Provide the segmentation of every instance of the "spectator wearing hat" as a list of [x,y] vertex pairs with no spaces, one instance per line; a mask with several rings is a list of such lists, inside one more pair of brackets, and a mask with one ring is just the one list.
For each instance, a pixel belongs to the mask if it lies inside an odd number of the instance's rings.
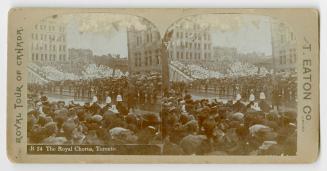
[[119,94],[116,99],[117,105],[116,104],[117,110],[118,110],[120,114],[124,115],[124,116],[128,114],[128,109],[125,107],[122,96]]
[[254,94],[251,93],[249,97],[249,104],[247,104],[246,108],[248,109],[246,110],[253,108],[254,104],[255,98]]
[[268,103],[266,101],[266,97],[264,92],[261,92],[260,95],[259,108],[260,106],[261,111],[265,112],[263,113],[268,113],[270,111],[270,107]]
[[102,115],[112,107],[112,101],[110,96],[106,96],[105,101],[105,106],[102,107],[101,112]]
[[245,108],[245,105],[241,102],[241,98],[242,98],[240,94],[237,94],[236,97],[236,101],[233,105],[232,107],[234,112],[244,112]]
[[92,115],[99,114],[101,110],[101,107],[99,106],[97,96],[93,96],[91,104],[89,109]]

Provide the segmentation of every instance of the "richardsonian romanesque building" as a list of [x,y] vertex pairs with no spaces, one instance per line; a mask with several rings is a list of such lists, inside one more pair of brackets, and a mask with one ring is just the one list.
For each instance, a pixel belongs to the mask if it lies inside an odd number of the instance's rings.
[[68,60],[68,55],[66,39],[65,25],[63,23],[59,23],[56,19],[56,15],[42,20],[33,26],[32,30],[31,39],[29,46],[30,46],[29,57],[30,61],[35,63],[46,64],[53,64],[68,63],[69,59]]
[[292,71],[296,71],[297,52],[296,51],[296,39],[294,34],[292,30],[289,26],[284,23],[277,20],[272,19],[271,22],[271,26],[272,48],[272,54],[273,58],[274,68],[276,72]]
[[175,60],[185,62],[208,62],[212,60],[212,41],[211,36],[209,31],[209,27],[203,28],[198,24],[190,22],[191,21],[179,21],[178,24],[175,24],[172,29],[173,30],[173,34],[168,47],[170,60]]
[[162,69],[161,63],[160,50],[161,40],[159,32],[154,28],[148,27],[147,29],[143,30],[138,30],[134,27],[129,27],[127,31],[128,47],[128,51],[129,71],[130,73],[143,72],[154,71],[161,72],[161,67]]

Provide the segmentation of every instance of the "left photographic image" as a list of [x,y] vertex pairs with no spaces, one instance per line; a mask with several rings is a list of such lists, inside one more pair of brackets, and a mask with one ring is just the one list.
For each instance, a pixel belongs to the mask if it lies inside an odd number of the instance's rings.
[[[105,13],[83,13],[85,14],[55,15],[47,17],[36,23],[30,36],[28,59],[28,103],[27,140],[29,145],[37,144],[46,145],[83,145],[71,151],[109,152],[113,154],[156,154],[160,153],[161,136],[160,99],[162,95],[162,86],[160,45],[161,44],[159,31],[147,20],[138,16]],[[33,153],[33,148],[27,150]]]

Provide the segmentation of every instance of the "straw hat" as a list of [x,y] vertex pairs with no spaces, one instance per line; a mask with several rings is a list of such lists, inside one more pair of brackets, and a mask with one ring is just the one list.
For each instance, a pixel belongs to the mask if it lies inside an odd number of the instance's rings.
[[260,98],[262,100],[266,99],[265,93],[263,92],[261,92],[260,95],[259,99]]
[[98,101],[97,96],[93,96],[92,101],[92,103],[96,103]]
[[90,118],[94,121],[97,122],[101,122],[103,118],[102,116],[97,114],[98,115],[94,115]]
[[242,98],[240,94],[237,94],[236,97],[237,102],[238,100],[242,100],[240,99]]
[[111,111],[116,114],[119,113],[119,112],[116,107],[116,105],[112,105],[112,107],[108,110]]
[[249,101],[253,102],[255,100],[255,96],[252,94],[250,94],[249,99]]
[[116,101],[118,102],[122,102],[123,100],[121,95],[117,95]]
[[112,101],[110,96],[107,96],[106,99],[106,104],[110,104]]

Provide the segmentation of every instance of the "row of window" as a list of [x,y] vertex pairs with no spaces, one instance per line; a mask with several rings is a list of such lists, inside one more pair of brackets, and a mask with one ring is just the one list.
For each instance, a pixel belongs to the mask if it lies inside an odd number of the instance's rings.
[[184,38],[189,38],[193,40],[191,41],[197,40],[201,40],[203,36],[204,41],[205,40],[210,40],[211,38],[210,39],[210,34],[205,32],[206,33],[200,33],[184,32],[176,32],[176,38],[180,39],[181,37],[181,39]]
[[[201,47],[202,47],[200,43],[183,42],[182,42],[180,42],[178,46],[182,48],[190,49],[194,48],[195,49],[201,49]],[[211,48],[211,43],[203,43],[203,49],[206,50],[210,50]],[[176,46],[176,45],[172,44],[171,45],[170,43],[171,47]]]
[[[185,58],[186,59],[201,59],[201,53],[193,52],[176,52],[176,59],[184,59],[184,56]],[[204,59],[208,59],[209,58],[210,60],[211,56],[211,53],[207,52],[205,52],[204,55]],[[170,52],[170,56],[173,56],[173,52]],[[184,55],[185,53],[185,56]]]
[[286,50],[280,50],[279,53],[279,64],[295,64],[296,62],[297,55],[296,54],[296,49],[295,48],[289,49],[288,57],[289,56],[288,61],[287,62],[287,57]]
[[[37,42],[36,44],[32,44],[32,49],[37,50],[45,50],[56,51],[56,45],[51,44],[50,43],[48,47],[48,44],[43,44],[39,45]],[[58,48],[59,52],[65,52],[66,50],[66,46],[64,45],[58,45]]]
[[296,58],[296,54],[290,54],[289,59],[288,57],[288,62],[287,60],[287,56],[286,55],[280,56],[280,58],[279,63],[282,64],[295,64],[297,59]]
[[42,34],[32,33],[32,39],[35,40],[41,40],[48,41],[46,40],[52,41],[65,42],[66,40],[66,39],[65,35],[61,35],[57,36],[49,34]]
[[[32,53],[32,61],[56,61],[56,56],[57,58],[56,54],[46,54]],[[66,61],[66,55],[64,54],[60,54],[59,57],[59,61]]]
[[[150,33],[146,33],[146,42],[144,43],[149,43],[154,41],[153,38],[153,36],[151,32]],[[143,44],[143,43],[142,40],[143,42],[142,36],[136,36],[136,42],[138,46]]]
[[57,31],[64,32],[65,28],[62,26],[57,27],[57,28],[53,25],[38,24],[36,24],[34,28],[36,29],[34,30],[44,30],[53,31]]
[[293,32],[289,32],[281,31],[284,32],[280,34],[280,42],[282,43],[295,40],[295,36],[294,36]]
[[[159,53],[155,53],[155,57],[154,55],[153,57],[151,52],[147,53],[145,53],[145,57],[143,58],[141,54],[142,53],[135,53],[134,56],[134,63],[135,67],[142,67],[144,63],[144,66],[146,66],[159,65],[160,64]],[[142,57],[143,59],[145,61],[142,61]]]
[[287,61],[287,57],[285,55],[281,56],[280,57],[279,62],[281,65],[284,64],[295,64],[296,62],[296,54],[292,54],[294,55],[290,55],[288,59],[288,63]]

